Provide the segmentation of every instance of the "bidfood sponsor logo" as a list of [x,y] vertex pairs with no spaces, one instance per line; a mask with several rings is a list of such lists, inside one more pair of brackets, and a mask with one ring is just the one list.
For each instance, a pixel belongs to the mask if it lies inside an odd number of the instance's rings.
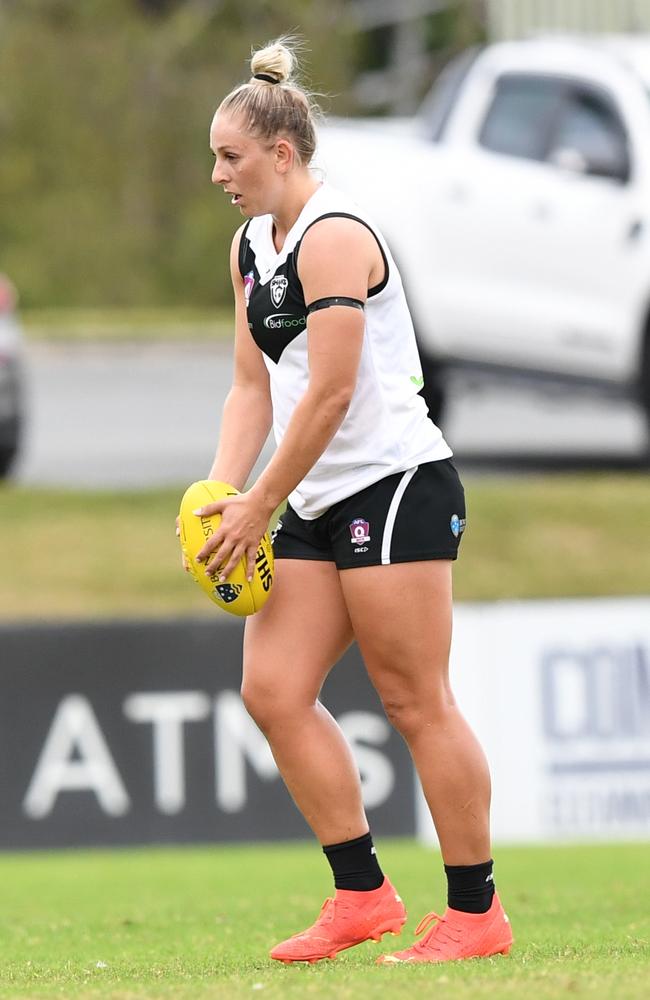
[[278,330],[301,329],[306,327],[306,316],[298,316],[288,313],[279,313],[265,317],[264,324],[265,328],[272,330]]

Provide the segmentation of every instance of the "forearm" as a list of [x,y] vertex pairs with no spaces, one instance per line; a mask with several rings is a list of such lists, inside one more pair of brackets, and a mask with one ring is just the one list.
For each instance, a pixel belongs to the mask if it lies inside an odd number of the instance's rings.
[[254,492],[269,511],[275,510],[307,474],[322,454],[342,423],[349,405],[349,399],[335,394],[326,396],[309,388],[295,408],[281,443],[270,462],[253,487]]
[[268,392],[256,388],[234,385],[227,396],[223,411],[221,428],[218,447],[208,478],[229,483],[242,491],[267,438],[272,422],[272,407]]

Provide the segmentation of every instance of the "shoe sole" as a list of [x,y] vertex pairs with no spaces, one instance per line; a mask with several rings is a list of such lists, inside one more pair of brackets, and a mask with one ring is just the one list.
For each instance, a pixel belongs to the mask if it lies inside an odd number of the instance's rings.
[[271,955],[274,960],[279,961],[283,964],[293,964],[301,962],[309,964],[313,964],[328,959],[333,961],[340,952],[368,941],[380,942],[383,936],[387,934],[395,936],[399,936],[405,923],[407,918],[406,918],[395,921],[393,920],[382,925],[366,937],[349,943],[343,944],[326,954],[317,956],[294,958],[275,956]]
[[[497,946],[494,950],[484,954],[471,955],[456,959],[445,959],[435,962],[432,960],[430,964],[442,964],[447,961],[464,961],[479,958],[485,958],[492,957],[496,955],[509,955],[514,942],[512,941],[501,947]],[[375,964],[380,965],[409,964],[427,964],[427,959],[416,963],[408,959],[403,959],[390,955],[386,956],[381,956],[377,959]]]

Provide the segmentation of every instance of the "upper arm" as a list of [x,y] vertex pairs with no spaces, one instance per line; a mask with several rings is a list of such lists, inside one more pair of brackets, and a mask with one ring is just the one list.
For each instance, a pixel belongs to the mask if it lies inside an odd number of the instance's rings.
[[[345,296],[366,302],[370,276],[376,264],[377,244],[373,234],[357,221],[335,217],[322,220],[308,230],[302,242],[298,258],[298,270],[307,306],[320,298]],[[310,384],[319,384],[326,392],[331,390],[351,394],[355,384],[363,341],[365,318],[362,310],[344,305],[337,305],[308,314],[307,324]]]
[[236,232],[231,245],[230,258],[230,269],[235,301],[235,333],[233,385],[258,388],[270,394],[268,372],[260,350],[255,343],[249,331],[243,281],[239,266],[239,250],[245,223]]

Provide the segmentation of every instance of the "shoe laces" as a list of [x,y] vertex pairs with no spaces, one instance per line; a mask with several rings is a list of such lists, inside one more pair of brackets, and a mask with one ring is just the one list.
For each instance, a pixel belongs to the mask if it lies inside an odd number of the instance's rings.
[[459,944],[460,938],[453,933],[454,929],[446,918],[432,911],[424,916],[416,928],[415,933],[420,934],[425,932],[432,922],[437,921],[432,928],[413,946],[413,950],[420,952],[433,951],[442,952],[444,944],[448,943]]
[[314,925],[314,927],[326,922],[330,922],[334,919],[335,911],[335,900],[331,896],[325,899],[322,905],[320,913]]
[[352,909],[348,903],[343,900],[327,897],[322,905],[320,913],[313,926],[316,927],[327,923],[331,923],[335,918],[344,919],[350,916]]

